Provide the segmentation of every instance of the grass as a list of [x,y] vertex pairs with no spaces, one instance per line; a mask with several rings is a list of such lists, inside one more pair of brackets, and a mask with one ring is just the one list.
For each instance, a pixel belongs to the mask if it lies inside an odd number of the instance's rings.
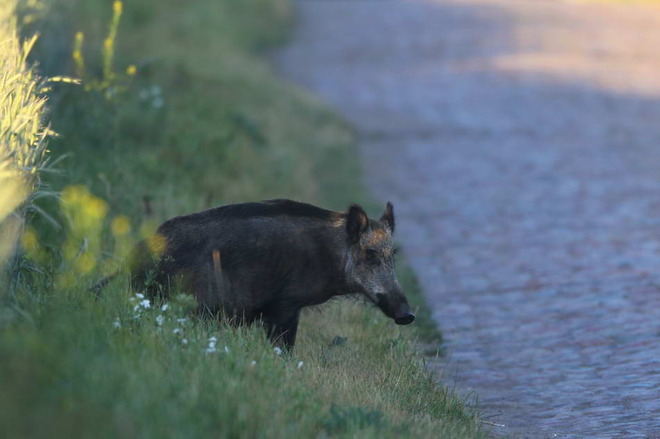
[[[185,296],[146,308],[128,293],[125,277],[110,284],[98,301],[86,289],[102,272],[116,268],[126,245],[166,218],[223,203],[284,196],[342,210],[353,201],[364,201],[351,131],[321,104],[301,91],[277,79],[260,52],[285,39],[293,20],[290,2],[267,0],[199,0],[183,4],[173,0],[139,0],[126,5],[112,49],[112,68],[107,72],[108,48],[102,49],[113,14],[109,4],[100,0],[60,0],[51,4],[44,19],[24,28],[44,33],[34,55],[50,75],[74,75],[76,67],[70,57],[77,30],[84,33],[80,54],[85,63],[82,87],[59,83],[51,96],[53,128],[61,135],[51,143],[52,157],[68,155],[61,165],[67,172],[48,181],[62,193],[62,208],[50,200],[40,205],[68,226],[63,232],[36,218],[29,229],[35,248],[24,243],[30,259],[39,262],[40,272],[25,273],[11,308],[0,320],[0,429],[10,437],[366,437],[484,437],[475,413],[429,378],[417,348],[417,337],[437,341],[437,333],[427,315],[419,329],[397,327],[375,309],[353,301],[337,301],[303,313],[297,346],[291,355],[276,355],[260,327],[236,328],[190,317],[191,302]],[[404,270],[401,281],[414,292],[413,276]]]
[[[35,39],[30,39],[21,44],[18,37],[15,16],[15,2],[7,1],[0,4],[0,269],[4,268],[4,264],[12,257],[21,229],[25,210],[31,206],[28,199],[33,197],[32,193],[39,185],[39,172],[45,165],[46,137],[47,131],[43,124],[43,116],[45,100],[39,93],[44,83],[27,64],[25,60]],[[0,274],[0,283],[6,283],[6,279]]]
[[[99,302],[92,301],[85,290],[72,290],[51,300],[41,311],[48,314],[34,316],[39,328],[24,328],[6,331],[0,339],[2,377],[13,377],[2,383],[0,424],[9,437],[207,437],[317,437],[325,434],[341,437],[461,437],[474,435],[474,429],[460,404],[437,390],[422,368],[412,346],[385,320],[368,314],[357,304],[346,304],[331,311],[335,320],[330,328],[306,331],[293,356],[276,355],[259,328],[234,329],[206,321],[177,322],[178,318],[188,318],[185,301],[173,301],[165,312],[158,305],[142,312],[138,320],[133,317],[133,306],[116,287]],[[206,353],[211,336],[217,337],[217,352]],[[331,341],[339,334],[347,339],[344,343]],[[156,322],[159,314],[165,317],[161,325]]]

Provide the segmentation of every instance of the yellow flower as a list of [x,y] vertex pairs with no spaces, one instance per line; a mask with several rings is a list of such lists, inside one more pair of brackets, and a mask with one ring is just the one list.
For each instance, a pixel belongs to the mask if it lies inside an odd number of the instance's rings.
[[89,196],[85,201],[84,208],[84,212],[88,217],[98,219],[104,218],[107,213],[108,209],[107,203],[103,200],[99,198],[93,196]]
[[129,65],[126,70],[126,72],[129,76],[133,76],[136,75],[137,71],[137,69],[135,65]]
[[163,254],[166,248],[167,242],[166,238],[163,235],[155,234],[147,239],[147,244],[149,248],[152,253],[159,256]]
[[76,260],[75,265],[78,272],[82,274],[86,274],[92,270],[96,264],[95,258],[90,252],[85,252]]
[[116,14],[121,14],[123,9],[123,5],[121,1],[115,1],[113,4],[113,12]]
[[61,199],[64,204],[74,204],[79,202],[90,195],[86,187],[82,185],[72,185],[65,188],[62,192]]
[[131,228],[129,219],[124,215],[119,215],[112,220],[111,225],[111,229],[114,236],[124,236],[129,232]]

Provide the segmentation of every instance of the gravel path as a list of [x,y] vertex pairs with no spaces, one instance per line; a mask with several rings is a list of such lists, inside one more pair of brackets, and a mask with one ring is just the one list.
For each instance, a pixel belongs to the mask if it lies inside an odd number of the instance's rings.
[[378,198],[393,200],[398,214],[399,238],[422,283],[434,314],[448,340],[450,363],[444,365],[444,381],[466,391],[476,391],[485,419],[507,425],[494,431],[515,437],[660,438],[660,9],[647,6],[601,5],[543,0],[417,0],[311,0],[301,1],[299,30],[291,45],[277,57],[284,75],[320,94],[356,125],[361,138],[361,153],[369,185]]

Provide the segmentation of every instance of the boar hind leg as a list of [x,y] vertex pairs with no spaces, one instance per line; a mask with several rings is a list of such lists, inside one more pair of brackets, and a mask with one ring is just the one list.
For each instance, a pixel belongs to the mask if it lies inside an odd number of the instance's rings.
[[264,321],[266,330],[269,338],[274,345],[282,347],[288,350],[292,349],[295,343],[300,313],[300,309],[295,311],[281,312],[272,312],[264,315]]

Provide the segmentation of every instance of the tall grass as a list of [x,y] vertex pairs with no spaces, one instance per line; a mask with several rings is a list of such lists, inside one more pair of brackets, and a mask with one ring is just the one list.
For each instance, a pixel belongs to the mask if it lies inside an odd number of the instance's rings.
[[40,172],[46,165],[46,138],[49,130],[44,126],[45,99],[41,93],[43,81],[27,63],[27,57],[37,37],[34,37],[22,43],[19,40],[15,14],[16,2],[9,0],[0,3],[0,271],[1,291],[7,283],[4,277],[5,264],[12,256],[20,235],[26,211],[32,206],[29,201],[39,184]]

